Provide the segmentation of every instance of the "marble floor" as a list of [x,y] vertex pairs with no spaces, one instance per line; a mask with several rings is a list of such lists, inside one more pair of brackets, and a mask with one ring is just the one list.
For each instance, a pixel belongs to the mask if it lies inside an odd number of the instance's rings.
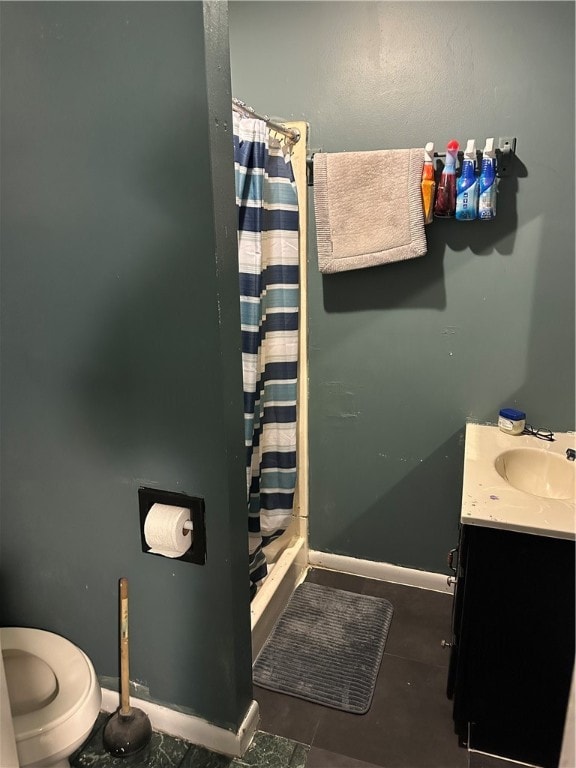
[[181,739],[156,732],[152,734],[151,742],[144,750],[130,757],[114,757],[104,749],[102,736],[104,727],[109,715],[101,713],[91,735],[81,749],[70,758],[71,768],[176,768],[305,768],[309,747],[286,738],[265,733],[261,731],[257,732],[250,747],[242,758],[232,758],[213,753],[201,747],[193,745]]

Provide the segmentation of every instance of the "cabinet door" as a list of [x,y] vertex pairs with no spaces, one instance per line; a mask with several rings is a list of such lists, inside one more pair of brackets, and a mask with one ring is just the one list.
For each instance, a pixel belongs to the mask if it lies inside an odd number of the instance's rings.
[[455,696],[455,717],[457,721],[466,720],[470,725],[469,747],[475,749],[540,766],[556,766],[559,758],[574,655],[574,542],[479,527],[471,527],[466,532],[465,584]]

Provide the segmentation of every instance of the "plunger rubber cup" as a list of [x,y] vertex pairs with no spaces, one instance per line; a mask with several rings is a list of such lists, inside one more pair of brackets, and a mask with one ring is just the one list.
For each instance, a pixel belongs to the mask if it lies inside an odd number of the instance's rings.
[[147,746],[150,742],[152,734],[152,728],[148,716],[138,708],[130,707],[125,715],[120,709],[109,718],[103,733],[103,741],[105,749],[115,757],[126,757],[136,754]]

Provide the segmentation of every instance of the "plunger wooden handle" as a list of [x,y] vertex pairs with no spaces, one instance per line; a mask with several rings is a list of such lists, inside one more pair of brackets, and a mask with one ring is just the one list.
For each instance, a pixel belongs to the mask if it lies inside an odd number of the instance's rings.
[[121,679],[120,683],[121,701],[120,715],[128,715],[130,711],[129,682],[129,648],[128,625],[128,582],[126,578],[120,578],[120,663]]

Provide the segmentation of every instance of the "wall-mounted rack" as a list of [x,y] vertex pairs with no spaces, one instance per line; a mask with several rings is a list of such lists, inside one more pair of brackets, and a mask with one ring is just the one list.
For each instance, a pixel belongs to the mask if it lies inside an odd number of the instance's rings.
[[[512,156],[516,150],[517,137],[499,137],[498,144],[495,150],[496,154],[496,175],[499,177],[505,177],[511,175]],[[476,149],[477,162],[477,166],[480,167],[483,153],[481,149]],[[458,160],[457,169],[461,167],[464,155],[464,153],[461,149],[458,153]],[[434,158],[442,158],[446,157],[446,152],[434,152]]]
[[[513,156],[516,151],[517,137],[499,137],[496,149],[496,173],[499,178],[505,177],[511,175],[513,163]],[[308,186],[314,186],[313,159],[315,153],[323,151],[320,149],[310,150],[307,155],[307,182]],[[457,168],[461,167],[464,154],[463,151],[458,151],[458,164]],[[477,150],[477,162],[479,168],[481,166],[482,150]],[[434,157],[441,159],[446,156],[446,152],[434,152]]]

